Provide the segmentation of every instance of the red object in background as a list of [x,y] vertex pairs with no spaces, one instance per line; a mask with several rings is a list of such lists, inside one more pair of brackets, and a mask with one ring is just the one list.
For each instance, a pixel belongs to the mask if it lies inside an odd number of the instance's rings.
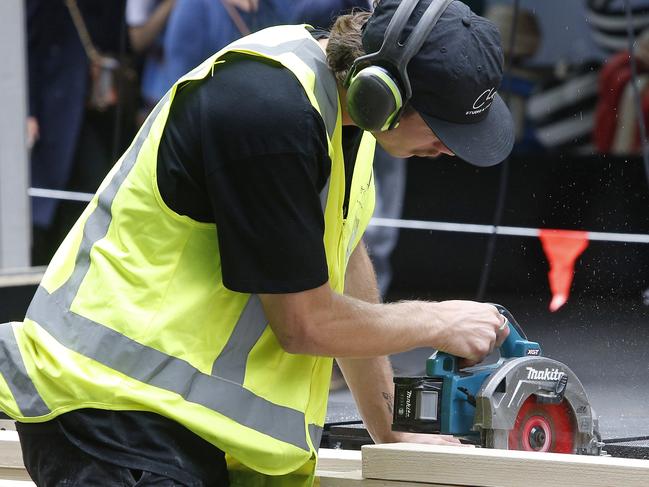
[[588,232],[584,231],[546,229],[539,229],[539,237],[550,266],[548,276],[553,298],[549,307],[552,312],[556,311],[567,302],[574,274],[574,262],[588,246]]

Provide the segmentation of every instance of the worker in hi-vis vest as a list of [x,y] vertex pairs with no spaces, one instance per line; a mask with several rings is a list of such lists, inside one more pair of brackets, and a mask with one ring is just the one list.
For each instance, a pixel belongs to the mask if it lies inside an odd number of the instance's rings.
[[453,437],[391,432],[393,375],[386,355],[429,346],[478,362],[507,337],[504,319],[492,305],[467,301],[379,303],[373,269],[361,238],[373,212],[374,190],[371,166],[375,142],[396,157],[454,155],[479,166],[495,165],[507,156],[513,144],[512,119],[497,91],[502,77],[503,54],[497,29],[457,0],[382,0],[373,13],[357,12],[338,18],[330,33],[315,31],[306,25],[270,27],[230,44],[180,79],[157,105],[56,252],[22,322],[0,325],[0,409],[16,421],[27,470],[39,486],[179,485],[198,486],[311,485],[325,416],[333,356],[337,359],[372,438],[377,442],[399,441],[459,445]]

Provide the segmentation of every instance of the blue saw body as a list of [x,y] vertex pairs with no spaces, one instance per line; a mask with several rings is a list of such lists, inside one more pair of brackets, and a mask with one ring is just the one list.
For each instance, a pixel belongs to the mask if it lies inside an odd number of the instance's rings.
[[537,357],[543,355],[540,346],[537,342],[529,341],[510,313],[503,306],[496,306],[506,318],[510,334],[500,348],[501,359],[496,363],[460,370],[458,357],[442,352],[435,353],[426,362],[426,373],[428,377],[441,380],[443,384],[441,398],[441,433],[459,436],[467,436],[477,434],[473,430],[475,411],[475,397],[486,379],[508,361],[515,358],[532,356]]
[[460,370],[460,358],[439,351],[426,362],[426,375],[422,377],[394,377],[395,389],[392,429],[396,431],[454,435],[486,448],[600,455],[603,447],[598,429],[598,421],[581,382],[565,364],[543,356],[539,343],[530,341],[509,311],[500,305],[493,304],[505,319],[509,334],[499,348],[500,359],[495,363]]

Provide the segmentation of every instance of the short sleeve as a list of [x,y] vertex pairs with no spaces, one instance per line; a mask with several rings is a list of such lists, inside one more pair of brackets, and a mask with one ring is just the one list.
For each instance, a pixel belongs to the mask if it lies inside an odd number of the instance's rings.
[[202,156],[205,167],[206,189],[216,224],[224,285],[229,289],[240,292],[261,293],[280,293],[297,292],[317,287],[327,282],[328,272],[323,242],[324,218],[320,195],[331,170],[323,121],[308,100],[300,84],[290,71],[277,65],[248,58],[240,58],[218,67],[201,92],[201,134]]

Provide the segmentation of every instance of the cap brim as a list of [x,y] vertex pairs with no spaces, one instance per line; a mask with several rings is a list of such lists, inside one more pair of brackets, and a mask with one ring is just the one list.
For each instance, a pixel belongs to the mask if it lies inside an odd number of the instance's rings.
[[497,93],[486,117],[480,122],[465,124],[449,122],[421,113],[420,114],[434,133],[456,156],[476,166],[487,167],[500,163],[510,154],[514,141],[514,133],[512,115],[500,96]]

